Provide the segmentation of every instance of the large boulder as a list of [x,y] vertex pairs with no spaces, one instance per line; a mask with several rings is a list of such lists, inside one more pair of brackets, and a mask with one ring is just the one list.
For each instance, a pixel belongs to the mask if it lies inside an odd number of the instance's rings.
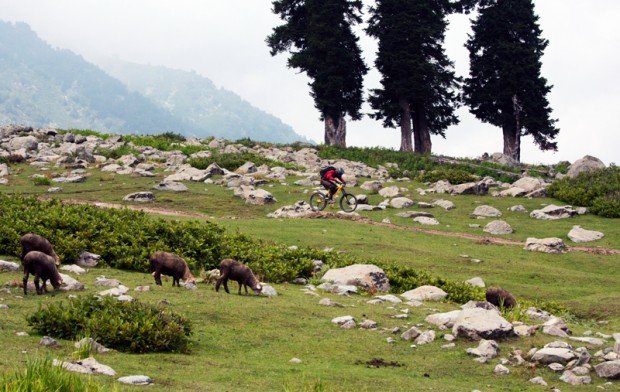
[[38,148],[38,140],[33,136],[25,136],[21,137],[15,137],[11,139],[7,144],[6,142],[6,148],[10,151],[14,151],[23,149],[27,151],[36,151]]
[[498,354],[499,350],[499,346],[496,341],[492,340],[481,339],[477,348],[469,348],[466,350],[468,354],[479,357],[482,357],[490,359],[495,358]]
[[535,352],[531,359],[533,362],[537,362],[543,364],[547,364],[556,363],[565,364],[578,357],[570,348],[554,347],[545,347]]
[[473,182],[456,185],[452,186],[451,193],[459,195],[486,195],[488,192],[488,186],[483,180],[478,182]]
[[274,212],[267,215],[270,218],[301,218],[315,213],[312,209],[309,204],[304,201],[299,201],[292,205],[284,206]]
[[502,213],[497,209],[491,206],[486,205],[483,205],[476,207],[472,214],[473,216],[478,217],[501,217]]
[[563,241],[559,238],[551,237],[553,238],[536,239],[538,238],[527,238],[526,243],[524,249],[531,251],[534,251],[546,253],[553,253],[558,254],[565,253],[567,250],[566,246]]
[[[390,201],[390,204],[393,208],[400,209],[411,207],[414,203],[413,201],[408,198],[404,197],[396,197]],[[385,187],[382,191],[386,189],[390,189]]]
[[472,308],[470,309],[464,309],[454,323],[453,328],[453,334],[456,336],[462,336],[472,340],[489,339],[497,340],[515,336],[513,325],[506,320],[495,310],[489,310],[481,308]]
[[433,201],[433,205],[441,207],[445,209],[447,211],[456,208],[454,203],[450,201],[441,199]]
[[588,172],[596,170],[605,168],[605,164],[601,160],[597,158],[592,156],[587,155],[573,163],[569,168],[567,175],[568,177],[573,178],[577,176],[583,172]]
[[418,216],[413,219],[414,221],[423,225],[438,225],[440,224],[438,220],[436,218],[432,217]]
[[60,288],[61,291],[82,291],[85,289],[85,285],[82,283],[73,278],[68,275],[60,273],[59,275],[61,276],[63,283]]
[[400,295],[404,298],[409,301],[421,301],[425,300],[434,301],[438,301],[442,300],[447,297],[447,293],[441,289],[437,287],[428,285],[424,285],[408,291]]
[[274,203],[277,201],[273,195],[269,192],[263,189],[257,188],[259,189],[254,189],[244,193],[243,197],[248,204],[261,205],[269,204]]
[[456,310],[448,312],[431,314],[424,319],[428,323],[440,327],[444,326],[448,328],[452,328],[452,327],[461,314],[462,310]]
[[577,215],[577,211],[573,209],[569,206],[558,206],[551,204],[542,208],[544,209],[535,210],[530,213],[530,217],[537,219],[544,220],[553,220],[569,218]]
[[153,189],[162,191],[179,192],[183,192],[188,191],[188,187],[182,183],[180,182],[172,181],[168,180],[168,181],[165,180],[153,186]]
[[96,254],[85,251],[81,252],[78,258],[75,263],[76,264],[81,267],[89,268],[93,268],[97,266],[98,263],[101,258],[101,256]]
[[384,271],[380,268],[374,265],[368,264],[355,264],[347,267],[330,269],[322,276],[322,281],[345,285],[353,285],[361,287],[368,290],[374,290],[382,292],[387,292],[390,288],[389,281]]
[[513,183],[511,187],[517,187],[522,189],[528,193],[538,189],[546,187],[545,181],[539,178],[531,177],[526,177],[521,178]]
[[369,193],[374,194],[378,193],[381,188],[382,190],[382,183],[379,181],[366,181],[359,187],[362,189],[368,192]]
[[495,220],[487,224],[483,230],[485,232],[496,235],[500,235],[509,234],[513,233],[513,229],[507,222],[500,220]]
[[205,180],[212,175],[206,170],[200,170],[188,165],[181,165],[175,173],[166,177],[163,181],[188,181],[201,182]]
[[18,271],[20,267],[18,263],[1,260],[0,261],[0,272],[2,272],[6,271],[11,272]]
[[578,243],[595,241],[600,239],[604,237],[604,235],[602,232],[586,230],[577,225],[572,228],[568,234],[568,237],[574,242]]
[[379,195],[380,195],[386,198],[389,198],[401,196],[400,190],[398,186],[388,186],[390,187],[383,188],[378,191]]
[[598,376],[602,378],[613,379],[620,379],[620,360],[610,361],[604,362],[595,366],[594,368]]
[[144,191],[142,192],[137,192],[129,194],[124,197],[123,196],[123,201],[136,202],[154,202],[155,200],[155,196],[152,192]]
[[256,173],[258,170],[256,166],[253,162],[248,161],[234,171],[237,173],[242,174],[247,174]]

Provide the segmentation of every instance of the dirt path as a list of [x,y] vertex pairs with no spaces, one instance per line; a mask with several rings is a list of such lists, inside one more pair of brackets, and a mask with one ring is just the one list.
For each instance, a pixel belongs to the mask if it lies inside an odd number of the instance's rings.
[[[315,212],[304,219],[340,219],[353,221],[358,223],[404,231],[415,232],[448,237],[468,239],[475,241],[481,244],[507,245],[514,246],[523,246],[524,242],[520,241],[463,233],[450,232],[425,228],[402,226],[389,223],[377,222],[365,217],[349,216],[333,213]],[[168,216],[177,216],[191,218],[210,219],[208,215],[199,213],[195,213],[142,206],[110,203],[71,199],[66,199],[61,202],[66,204],[91,205],[101,208],[125,208],[137,211]],[[611,255],[620,254],[620,250],[607,248],[595,247],[567,246],[569,251],[576,251],[606,255]]]

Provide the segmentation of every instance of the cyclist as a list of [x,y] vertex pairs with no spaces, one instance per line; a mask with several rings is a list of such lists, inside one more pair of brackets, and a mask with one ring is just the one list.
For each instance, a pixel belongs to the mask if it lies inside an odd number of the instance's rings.
[[337,184],[341,183],[346,185],[346,181],[344,175],[344,170],[341,168],[337,168],[330,166],[325,170],[321,170],[321,183],[328,192],[327,197],[328,203],[333,203],[333,196],[337,190]]

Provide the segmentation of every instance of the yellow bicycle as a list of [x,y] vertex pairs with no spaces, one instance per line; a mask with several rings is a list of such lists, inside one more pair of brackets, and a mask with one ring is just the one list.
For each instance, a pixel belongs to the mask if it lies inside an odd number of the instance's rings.
[[[344,184],[339,184],[335,193],[332,197],[333,200],[336,200],[338,195],[342,194],[339,201],[339,205],[342,211],[349,213],[355,211],[358,203],[356,197],[352,194],[347,192],[345,188]],[[310,200],[310,206],[313,211],[321,211],[325,209],[328,203],[328,198],[326,194],[321,191],[316,191],[311,195]]]

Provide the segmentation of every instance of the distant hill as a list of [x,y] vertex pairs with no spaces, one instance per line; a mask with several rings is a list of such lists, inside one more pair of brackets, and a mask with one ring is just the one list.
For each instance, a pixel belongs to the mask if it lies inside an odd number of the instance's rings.
[[110,132],[133,133],[154,133],[169,131],[197,137],[216,136],[232,139],[248,137],[254,140],[277,142],[291,142],[304,139],[277,118],[259,110],[232,93],[215,87],[211,81],[196,74],[162,68],[119,63],[115,66],[109,65],[109,74],[118,74],[122,81],[110,75],[73,52],[54,48],[42,40],[24,23],[14,24],[0,21],[0,124],[17,123],[41,127],[46,126],[65,128],[87,128]]
[[109,59],[96,61],[105,71],[125,84],[131,90],[139,93],[148,98],[170,113],[195,129],[208,131],[207,133],[199,132],[198,136],[214,135],[233,140],[246,137],[253,139],[287,143],[306,139],[294,133],[293,129],[277,118],[253,106],[236,94],[223,88],[217,88],[211,80],[196,73],[172,69],[161,66],[149,66]]

